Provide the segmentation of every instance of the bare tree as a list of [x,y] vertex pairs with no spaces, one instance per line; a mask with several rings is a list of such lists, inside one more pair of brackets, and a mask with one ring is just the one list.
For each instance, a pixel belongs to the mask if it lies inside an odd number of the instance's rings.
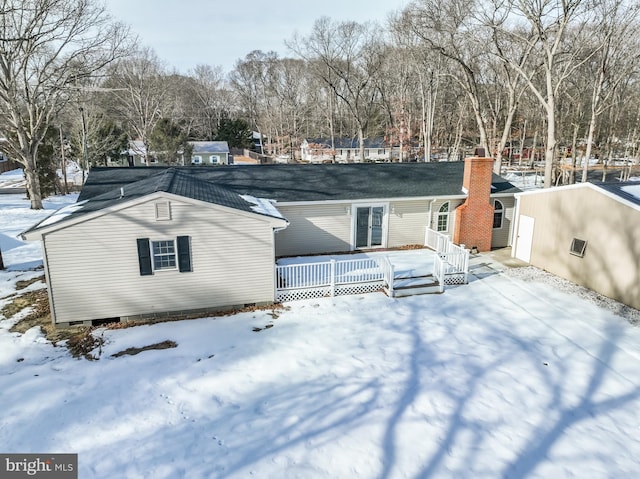
[[[584,0],[521,0],[517,2],[495,2],[499,20],[491,27],[500,30],[500,34],[510,36],[510,41],[521,43],[523,49],[530,49],[537,54],[539,65],[534,76],[520,64],[511,59],[507,59],[509,66],[521,76],[546,113],[546,138],[544,187],[552,187],[557,145],[557,104],[560,91],[564,83],[594,52],[584,52],[589,44],[584,37],[586,33],[585,29],[589,22],[592,4]],[[518,29],[512,27],[523,20],[525,24]]]
[[226,87],[221,67],[214,67],[207,65],[197,65],[191,74],[192,82],[188,92],[191,96],[191,108],[186,109],[194,122],[193,129],[194,134],[190,135],[202,140],[214,140],[220,121],[227,113],[231,105],[229,99],[230,95]]
[[309,36],[302,38],[295,38],[288,46],[307,61],[313,72],[326,84],[348,109],[355,124],[358,136],[361,162],[365,159],[364,139],[378,99],[375,77],[384,60],[384,48],[380,38],[380,27],[373,24],[361,24],[354,22],[334,22],[326,16],[316,21]]
[[142,48],[130,58],[120,62],[113,71],[107,85],[113,90],[114,106],[119,117],[123,119],[135,137],[143,143],[144,147],[143,155],[147,166],[149,166],[151,153],[150,140],[150,135],[163,115],[163,110],[167,108],[168,102],[166,94],[170,85],[164,68],[154,51],[148,48]]
[[121,25],[112,22],[101,2],[90,0],[1,0],[0,5],[0,126],[7,141],[8,153],[23,166],[26,178],[26,185],[33,209],[42,209],[42,197],[37,173],[38,163],[38,149],[54,117],[69,99],[70,91],[83,84],[86,79],[94,76],[108,65],[125,54],[125,46],[128,30]]
[[485,122],[486,116],[482,106],[481,91],[482,64],[487,53],[486,48],[488,41],[482,25],[476,18],[475,4],[462,0],[416,0],[408,5],[403,14],[402,24],[411,30],[424,44],[450,62],[455,68],[455,74],[451,76],[464,90],[474,114],[480,144],[488,153],[489,149]]
[[623,79],[629,77],[632,70],[636,69],[639,55],[639,46],[636,37],[638,23],[636,19],[640,9],[640,5],[636,3],[629,3],[622,0],[602,0],[597,6],[601,20],[593,29],[593,37],[597,52],[591,65],[596,70],[589,76],[594,79],[592,87],[590,117],[582,176],[582,183],[587,181],[588,168],[598,117],[610,106],[609,102],[613,96],[616,89]]

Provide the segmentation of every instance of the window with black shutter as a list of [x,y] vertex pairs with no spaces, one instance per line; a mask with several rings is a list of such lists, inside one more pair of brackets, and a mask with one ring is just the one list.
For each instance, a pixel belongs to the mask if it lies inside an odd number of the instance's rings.
[[178,261],[179,271],[182,272],[192,272],[190,246],[190,236],[177,236]]
[[138,238],[137,241],[138,256],[139,262],[140,275],[153,275],[151,256],[150,243],[148,238]]

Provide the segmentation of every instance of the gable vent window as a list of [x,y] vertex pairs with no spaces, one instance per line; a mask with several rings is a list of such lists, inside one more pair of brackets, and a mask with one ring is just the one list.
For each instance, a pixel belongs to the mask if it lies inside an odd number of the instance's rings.
[[171,208],[169,202],[159,202],[155,204],[155,210],[156,220],[161,221],[171,220]]
[[587,241],[576,238],[573,238],[571,245],[570,252],[573,255],[580,257],[584,257],[587,244]]

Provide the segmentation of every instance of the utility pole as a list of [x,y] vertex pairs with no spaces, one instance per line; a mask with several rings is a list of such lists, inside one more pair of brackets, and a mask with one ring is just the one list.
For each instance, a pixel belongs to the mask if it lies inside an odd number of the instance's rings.
[[63,174],[64,182],[64,192],[65,196],[69,192],[66,167],[65,150],[64,139],[63,135],[62,126],[61,124],[59,129],[60,137],[61,159],[61,169]]
[[83,185],[85,181],[85,176],[89,169],[88,157],[87,134],[85,116],[83,107],[78,107],[81,114],[82,126],[83,151],[84,158],[83,179]]

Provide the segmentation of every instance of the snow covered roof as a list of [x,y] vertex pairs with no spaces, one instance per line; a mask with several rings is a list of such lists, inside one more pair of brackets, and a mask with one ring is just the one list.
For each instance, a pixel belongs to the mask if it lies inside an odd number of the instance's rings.
[[596,186],[610,193],[639,207],[640,207],[640,181],[628,181],[630,182],[600,183],[596,184]]
[[521,192],[514,195],[517,197],[552,193],[567,190],[583,188],[590,188],[635,209],[640,211],[640,181],[629,181],[627,182],[605,182],[595,183],[589,182],[567,185],[544,189],[538,189]]
[[219,154],[229,153],[229,149],[227,141],[193,141],[188,143],[193,146],[193,154],[210,154],[221,153]]
[[[359,140],[355,138],[335,138],[333,141],[333,145],[335,149],[360,149]],[[380,149],[389,147],[387,146],[383,138],[368,138],[363,141],[364,148],[369,149],[369,148]],[[330,138],[309,138],[305,140],[308,144],[317,145],[330,150],[332,144]]]

